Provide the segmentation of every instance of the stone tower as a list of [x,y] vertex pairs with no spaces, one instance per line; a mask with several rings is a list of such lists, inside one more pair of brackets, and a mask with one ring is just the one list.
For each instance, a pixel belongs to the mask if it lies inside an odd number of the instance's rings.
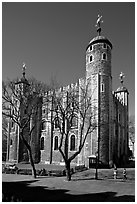
[[128,157],[128,145],[129,147],[128,140],[129,142],[128,127],[129,122],[128,115],[129,115],[128,108],[128,100],[129,94],[128,89],[122,84],[124,83],[123,78],[125,77],[123,73],[121,71],[120,76],[120,80],[121,84],[119,88],[114,92],[115,96],[119,101],[122,105],[122,108],[120,109],[118,109],[117,114],[118,122],[121,123],[121,129],[118,124],[116,124],[116,128],[118,133],[117,132],[118,138],[118,144],[115,149],[115,152],[117,152],[117,154],[120,160],[120,156],[122,155],[123,159],[122,157],[123,162],[126,162]]
[[90,154],[98,156],[99,160],[100,161],[104,164],[108,165],[111,155],[109,155],[109,149],[111,138],[111,131],[112,107],[112,86],[111,65],[111,55],[112,45],[110,41],[105,37],[101,35],[101,27],[100,25],[102,21],[101,20],[102,16],[98,16],[97,23],[97,33],[98,33],[97,37],[93,38],[89,43],[86,50],[86,80],[91,82],[90,83],[91,89],[90,89],[92,97],[93,103],[94,104],[96,104],[96,115],[95,117],[98,123],[98,126],[95,132],[91,134],[91,143],[92,145]]
[[[23,63],[22,74],[22,76],[20,80],[15,83],[15,87],[17,94],[24,96],[24,98],[28,98],[27,97],[29,93],[30,85],[28,81],[25,76],[26,65],[27,64]],[[28,156],[27,149],[22,140],[20,139],[19,134],[19,125],[18,127],[18,131],[17,133],[18,141],[16,149],[17,149],[17,162],[28,160]],[[22,101],[18,101],[19,105],[18,103],[18,108],[20,109],[21,121],[22,119],[27,113],[26,107],[25,107],[23,99]],[[28,134],[27,134],[29,130],[29,124],[28,127],[25,128],[25,139],[28,140]]]
[[[20,121],[23,125],[23,122],[28,121],[24,129],[23,134],[24,138],[31,147],[31,150],[34,163],[38,163],[40,160],[40,143],[41,125],[42,105],[42,97],[40,96],[35,92],[31,90],[30,85],[28,81],[25,76],[25,72],[26,66],[27,65],[23,64],[23,70],[21,79],[15,83],[15,89],[17,96],[17,98],[13,98],[13,100],[16,100],[17,104],[16,112],[17,110],[19,114],[20,112]],[[10,119],[9,124],[9,128],[8,140],[7,157],[7,161],[22,162],[27,162],[29,161],[29,157],[28,150],[25,144],[20,136],[20,128],[15,122],[12,126],[12,122]],[[32,117],[29,119],[30,115]],[[31,131],[31,135],[30,137],[30,133]],[[21,96],[21,101],[20,99]]]

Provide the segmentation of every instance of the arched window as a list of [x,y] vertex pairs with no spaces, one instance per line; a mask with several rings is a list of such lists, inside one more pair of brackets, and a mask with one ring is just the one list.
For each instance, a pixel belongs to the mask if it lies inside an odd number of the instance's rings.
[[72,119],[71,125],[72,127],[76,127],[77,125],[77,117],[75,115]]
[[44,121],[42,121],[42,124],[41,129],[44,130],[46,129],[46,122]]
[[90,49],[91,52],[93,50],[93,46],[91,45],[89,49]]
[[71,135],[70,140],[70,151],[75,151],[75,135]]
[[44,137],[41,137],[41,150],[44,150]]
[[55,121],[54,125],[55,123],[55,128],[59,128],[60,126],[60,122],[58,118],[57,119],[56,117]]
[[54,150],[58,150],[58,136],[55,136],[54,141]]
[[102,55],[102,59],[105,60],[107,60],[107,56],[106,53],[103,53]]
[[91,55],[90,54],[89,62],[92,62],[93,60],[93,56]]
[[107,47],[106,43],[104,43],[103,46],[104,49],[108,48]]
[[46,112],[45,107],[42,111],[44,115]]

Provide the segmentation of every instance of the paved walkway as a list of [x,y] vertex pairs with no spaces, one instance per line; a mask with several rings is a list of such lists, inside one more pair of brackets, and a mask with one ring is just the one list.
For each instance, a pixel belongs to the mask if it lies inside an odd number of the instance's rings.
[[121,202],[135,201],[135,182],[132,180],[124,181],[121,179],[116,180],[111,179],[107,179],[97,180],[88,178],[80,179],[72,178],[72,181],[69,182],[65,181],[66,177],[39,177],[34,180],[32,176],[4,174],[2,175],[3,187],[3,192],[10,196],[14,195],[18,200],[23,201],[29,201],[33,202],[44,201],[52,202],[63,201],[72,202],[70,201],[77,202],[88,202],[86,201],[95,202],[103,202],[107,201],[112,202],[110,201],[118,202],[123,201]]

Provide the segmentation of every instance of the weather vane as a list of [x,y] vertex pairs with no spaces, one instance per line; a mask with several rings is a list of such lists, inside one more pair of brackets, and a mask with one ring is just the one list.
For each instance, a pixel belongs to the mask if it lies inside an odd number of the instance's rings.
[[99,14],[96,22],[96,25],[95,25],[97,28],[98,35],[100,36],[101,30],[101,23],[103,23],[103,20],[101,20],[102,18],[101,14],[100,16]]
[[121,72],[119,76],[121,76],[118,78],[120,78],[122,86],[123,86],[123,79],[125,76],[123,72]]
[[26,65],[23,61],[23,68],[22,69],[23,73],[22,73],[25,78],[25,75]]

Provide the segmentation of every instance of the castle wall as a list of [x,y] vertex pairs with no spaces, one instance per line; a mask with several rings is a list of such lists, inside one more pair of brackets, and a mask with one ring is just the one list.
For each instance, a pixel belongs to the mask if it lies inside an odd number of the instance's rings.
[[[91,98],[91,106],[89,111],[89,115],[92,115],[92,124],[97,123],[96,128],[90,133],[88,135],[83,148],[79,155],[72,161],[73,164],[78,165],[84,164],[89,168],[89,157],[94,156],[98,156],[99,161],[106,165],[112,164],[113,162],[118,163],[125,161],[128,153],[128,94],[125,90],[122,92],[117,92],[116,95],[112,95],[112,87],[111,64],[111,53],[112,45],[107,39],[102,36],[98,36],[90,42],[86,51],[86,77],[78,80],[78,83],[63,87],[56,91],[56,94],[61,94],[63,107],[65,106],[69,98],[65,91],[75,87],[75,91],[78,98],[78,102],[81,103],[81,93],[80,86],[86,87],[89,82],[88,93]],[[30,143],[32,151],[32,155],[35,163],[41,162],[44,163],[53,163],[60,164],[64,163],[63,158],[57,147],[55,148],[56,138],[58,141],[58,146],[61,137],[59,129],[55,125],[55,116],[54,111],[55,105],[53,99],[53,92],[49,91],[43,98],[43,103],[40,101],[37,114],[32,118],[31,122],[25,130],[25,139]],[[17,127],[16,130],[12,129],[10,134],[10,138],[12,142],[9,146],[9,160],[28,161],[27,150],[22,140],[18,140],[19,132]],[[71,156],[78,150],[80,141],[80,128],[81,118],[78,112],[78,122],[77,126],[72,128],[68,136],[68,156]],[[75,137],[75,150],[70,150],[70,139],[73,134]],[[32,125],[36,125],[31,138],[27,137]],[[21,111],[21,115],[24,116],[24,109],[22,104]],[[86,123],[83,135],[86,133],[87,128]],[[63,141],[62,150],[64,150],[64,139]],[[28,88],[28,84],[23,87]]]

